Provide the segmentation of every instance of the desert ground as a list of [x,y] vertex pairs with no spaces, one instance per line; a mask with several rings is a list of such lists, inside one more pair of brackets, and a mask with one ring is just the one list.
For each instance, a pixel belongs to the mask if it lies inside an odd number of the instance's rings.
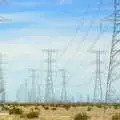
[[120,113],[119,115],[120,109],[120,105],[116,104],[109,105],[99,104],[57,104],[53,105],[39,104],[3,104],[4,105],[0,105],[0,120],[120,120]]

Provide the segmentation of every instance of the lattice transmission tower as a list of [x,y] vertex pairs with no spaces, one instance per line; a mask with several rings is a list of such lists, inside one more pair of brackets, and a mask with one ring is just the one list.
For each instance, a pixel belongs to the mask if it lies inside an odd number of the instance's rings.
[[114,12],[112,16],[113,17],[108,19],[110,20],[114,23],[113,30],[112,40],[111,47],[110,56],[109,67],[107,81],[107,86],[106,91],[105,102],[116,102],[117,95],[114,93],[116,93],[115,86],[115,81],[119,79],[120,73],[120,61],[119,63],[120,57],[120,0],[114,0]]
[[25,92],[24,90],[25,98],[25,102],[28,103],[29,102],[28,91],[28,81],[27,78],[24,82],[24,88]]
[[61,102],[66,103],[68,101],[67,94],[67,85],[66,76],[67,78],[66,74],[66,70],[62,69],[60,70],[62,73],[62,85],[61,98]]
[[94,96],[94,101],[97,102],[102,102],[102,101],[103,97],[102,99],[103,95],[102,90],[102,85],[101,72],[101,62],[102,64],[101,57],[101,53],[104,52],[99,50],[97,51],[96,52],[96,78],[95,83]]
[[37,90],[36,84],[37,86],[36,81],[36,69],[30,69],[31,73],[31,81],[32,79],[31,92],[30,99],[32,100],[29,100],[33,103],[36,103],[37,101],[37,93],[36,88]]
[[92,52],[96,54],[96,71],[95,82],[94,93],[94,97],[93,95],[94,99],[93,97],[94,102],[102,102],[103,98],[102,84],[102,76],[101,78],[102,73],[101,69],[101,65],[103,62],[101,60],[101,54],[104,52],[100,50],[96,50]]
[[42,85],[40,83],[38,86],[38,90],[37,94],[38,92],[37,98],[37,102],[40,103],[42,102],[42,93],[41,89]]
[[[2,61],[3,63],[2,59],[2,55],[0,55],[0,102],[3,103],[4,103],[6,98],[4,97],[6,96],[5,89],[5,82],[3,76],[3,74],[2,63],[3,65]],[[8,21],[10,20],[1,16],[0,17],[0,23],[2,23]],[[0,0],[0,4],[2,4],[7,3],[7,0]]]
[[53,79],[54,65],[56,60],[55,59],[56,50],[54,49],[45,49],[44,52],[45,52],[47,56],[47,61],[46,59],[47,65],[47,76],[46,80],[45,95],[45,102],[48,103],[53,103],[54,101],[54,92]]
[[3,71],[2,66],[3,62],[2,55],[0,55],[0,102],[4,103],[5,101],[5,83],[3,75]]

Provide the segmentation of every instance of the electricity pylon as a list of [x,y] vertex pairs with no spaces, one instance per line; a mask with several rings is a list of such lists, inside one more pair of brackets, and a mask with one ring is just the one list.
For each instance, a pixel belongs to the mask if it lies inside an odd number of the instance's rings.
[[45,49],[44,52],[46,52],[47,58],[47,76],[46,81],[45,96],[45,102],[48,103],[53,103],[54,101],[54,93],[53,78],[53,72],[54,72],[53,68],[54,70],[53,65],[55,62],[55,56],[56,50],[54,49]]
[[107,86],[106,91],[105,102],[116,102],[116,97],[114,93],[116,92],[113,90],[115,87],[114,85],[115,81],[119,79],[120,74],[119,70],[120,72],[120,61],[119,63],[120,57],[120,0],[114,0],[114,15],[113,13],[112,18],[111,17],[107,19],[109,20],[113,20],[112,21],[114,25],[113,30],[112,40],[111,47],[110,56],[109,67],[107,81]]
[[5,82],[3,76],[3,72],[2,65],[3,63],[2,54],[0,54],[0,102],[3,102],[4,104],[5,100]]
[[96,52],[96,77],[95,82],[94,95],[94,102],[102,102],[103,97],[102,99],[103,95],[102,97],[103,94],[102,93],[102,87],[101,74],[101,62],[102,64],[101,57],[101,53],[104,52],[99,50],[97,51]]
[[60,71],[62,72],[62,76],[63,82],[62,80],[62,85],[61,98],[61,102],[65,103],[66,102],[68,101],[67,94],[67,85],[66,76],[67,78],[66,74],[66,70],[62,69]]
[[41,84],[39,84],[37,90],[38,88],[37,92],[38,90],[37,94],[38,92],[37,98],[37,102],[40,103],[42,102],[42,97],[41,92],[42,94],[41,89]]
[[20,103],[18,102],[24,102],[24,94],[23,96],[24,90],[24,84],[20,84],[20,85],[17,91],[16,92],[16,102]]
[[[3,77],[2,64],[3,64],[2,61],[2,55],[0,55],[0,102],[3,103],[5,102],[5,95],[6,97],[5,92],[5,83],[3,79],[5,79]],[[9,20],[1,16],[0,17],[0,22],[2,22],[9,21]],[[8,1],[6,0],[0,0],[0,4],[5,3]]]
[[25,92],[24,90],[25,96],[25,101],[26,103],[29,102],[28,93],[28,80],[25,80],[24,85]]
[[31,93],[30,98],[31,96],[31,102],[33,103],[37,102],[36,88],[36,70],[34,69],[29,69],[31,70],[31,74],[32,84],[31,89]]
[[96,54],[96,71],[95,82],[94,93],[94,97],[93,95],[94,99],[93,97],[94,102],[102,102],[103,98],[102,87],[102,83],[101,72],[102,74],[101,67],[102,62],[101,59],[101,54],[105,51],[98,50],[93,51],[91,52]]

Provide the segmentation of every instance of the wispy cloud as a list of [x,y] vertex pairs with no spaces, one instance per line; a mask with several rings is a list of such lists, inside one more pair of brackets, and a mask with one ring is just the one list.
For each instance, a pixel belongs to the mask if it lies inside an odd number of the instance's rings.
[[13,20],[9,22],[14,23],[18,22],[22,23],[27,22],[33,24],[37,24],[37,26],[36,27],[42,24],[42,25],[46,25],[51,26],[51,25],[57,27],[74,27],[84,22],[85,24],[85,26],[88,26],[92,20],[93,22],[94,20],[94,24],[97,24],[100,20],[100,18],[98,17],[94,19],[92,18],[94,17],[88,16],[84,16],[84,19],[82,15],[80,16],[62,16],[64,17],[59,16],[55,17],[57,16],[50,16],[50,12],[46,12],[42,11],[40,12],[36,12],[32,11],[34,12],[25,11],[25,12],[8,13],[4,13],[2,14],[1,12],[1,15],[7,17],[5,18],[10,18]]
[[27,7],[33,7],[37,6],[46,5],[48,3],[46,2],[34,1],[30,1],[26,2],[28,1],[22,2],[18,1],[20,2],[13,2],[13,5]]
[[57,3],[62,4],[71,4],[72,2],[72,0],[57,0]]

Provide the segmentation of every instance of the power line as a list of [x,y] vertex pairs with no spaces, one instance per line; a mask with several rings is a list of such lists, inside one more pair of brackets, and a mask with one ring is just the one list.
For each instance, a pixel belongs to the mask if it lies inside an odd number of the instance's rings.
[[[77,26],[75,30],[75,34],[73,36],[72,39],[69,40],[67,46],[65,46],[65,48],[63,50],[60,56],[58,57],[61,58],[64,55],[70,46],[72,45],[73,42],[74,42],[74,40],[76,40],[77,35],[79,32],[81,27],[81,24],[84,25],[85,23],[84,21],[85,21],[85,15],[88,14],[88,12],[90,8],[90,5],[87,6],[86,11],[84,12],[84,15],[82,16],[82,19],[80,22]],[[82,22],[81,22],[82,21]]]
[[69,41],[67,45],[64,49],[62,53],[62,55],[66,52],[71,45],[72,43],[76,38],[78,33],[79,33],[81,27],[81,23],[83,26],[85,24],[84,20],[85,22],[85,15],[87,14],[90,7],[89,5],[88,5],[83,17],[82,18],[82,24],[80,20],[80,22],[77,26],[75,32],[75,33],[72,39],[70,40]]
[[102,30],[102,23],[100,23],[100,28],[99,26],[100,29],[97,36],[96,37],[93,42],[89,47],[87,50],[87,51],[91,51],[97,43],[101,38],[101,35],[102,37],[105,33],[106,32]]
[[[72,54],[70,59],[75,57],[77,54],[79,50],[80,52],[81,47],[84,42],[85,41],[86,41],[90,31],[92,28],[92,27],[95,23],[94,24],[95,21],[94,20],[95,16],[93,14],[92,19],[89,26],[88,30],[86,32],[82,37],[80,46],[78,46],[73,54]],[[97,16],[100,11],[101,7],[101,5],[100,7],[101,3],[100,5],[99,3],[96,13]],[[100,35],[99,35],[96,40],[97,42],[99,38],[100,40]],[[65,54],[65,50],[62,54],[62,55]],[[68,62],[65,62],[65,66],[67,63]],[[101,32],[101,31],[100,30],[100,32]]]

